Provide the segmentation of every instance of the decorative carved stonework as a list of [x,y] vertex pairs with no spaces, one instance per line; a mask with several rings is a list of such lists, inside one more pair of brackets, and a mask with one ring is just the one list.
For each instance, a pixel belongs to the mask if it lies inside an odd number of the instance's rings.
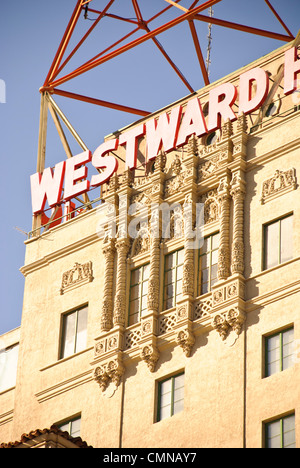
[[158,324],[158,335],[163,335],[169,332],[173,331],[177,323],[176,311],[175,313],[174,311],[171,313],[169,313],[165,315],[160,315]]
[[225,302],[231,301],[238,301],[238,299],[244,299],[244,282],[238,279],[227,283],[219,287],[214,286],[212,293],[212,307],[216,308],[220,306]]
[[200,181],[205,179],[214,175],[216,170],[220,168],[224,163],[227,159],[227,157],[226,152],[218,152],[218,153],[214,155],[208,160],[203,163],[204,164],[199,165],[198,174],[198,180],[200,183]]
[[194,305],[194,320],[206,318],[210,317],[213,309],[213,304],[212,293],[210,293],[209,296],[204,299],[199,299]]
[[166,164],[167,159],[166,154],[164,151],[160,151],[155,160],[155,166],[154,172],[160,172],[158,171],[164,172]]
[[225,314],[218,314],[217,316],[216,314],[212,321],[212,327],[217,330],[221,337],[223,341],[226,339],[228,333],[229,325],[226,320]]
[[101,310],[100,326],[102,331],[107,331],[112,328],[113,312],[113,283],[114,269],[115,243],[115,239],[108,239],[104,243],[102,249],[105,261],[104,281],[102,311]]
[[263,182],[262,191],[261,203],[263,204],[270,200],[271,200],[277,196],[281,195],[292,190],[296,189],[297,184],[296,179],[295,169],[292,168],[286,171],[276,170],[274,176],[270,178]]
[[119,334],[116,333],[112,335],[109,335],[96,343],[94,349],[94,358],[96,359],[106,353],[119,349],[121,345],[120,342],[121,338],[120,338]]
[[211,190],[200,197],[200,202],[204,204],[204,223],[207,224],[214,222],[219,220],[219,206],[217,196],[217,190],[216,188],[212,190]]
[[82,264],[76,262],[73,268],[63,273],[61,286],[60,293],[62,295],[67,291],[73,288],[86,283],[93,281],[92,261]]
[[145,191],[134,194],[131,198],[131,204],[137,203],[137,206],[142,205],[150,206],[152,200],[151,199],[149,195],[151,195],[151,188]]
[[143,321],[142,320],[141,327],[141,335],[143,336],[148,335],[153,333],[153,320],[150,318]]
[[159,353],[157,349],[153,344],[149,344],[144,346],[143,347],[140,354],[141,359],[146,362],[147,365],[150,371],[150,372],[154,372],[156,364],[159,358]]
[[244,176],[242,170],[238,170],[232,173],[232,177],[230,194],[231,194],[233,201],[233,231],[232,254],[231,269],[233,274],[238,273],[243,274],[244,270],[244,208],[245,186]]
[[131,257],[133,257],[139,254],[141,254],[147,252],[149,249],[149,237],[142,234],[141,234],[133,241],[131,251]]
[[212,320],[212,327],[217,330],[221,337],[223,341],[226,339],[230,331],[233,330],[238,336],[241,332],[242,326],[246,319],[246,315],[243,311],[236,307],[232,307],[226,312],[215,315]]
[[237,121],[237,131],[240,133],[246,133],[248,128],[247,116],[243,113],[239,115]]
[[185,180],[190,174],[189,170],[183,170],[182,163],[180,158],[177,154],[171,166],[172,177],[165,182],[165,189],[164,194],[166,198],[178,192],[181,192],[185,185]]
[[124,350],[127,350],[135,347],[138,346],[141,339],[142,331],[141,332],[141,327],[136,328],[138,329],[130,330],[126,331],[124,337]]
[[225,279],[230,275],[230,258],[229,235],[230,209],[230,202],[229,187],[228,176],[226,175],[220,179],[218,190],[218,201],[220,208],[220,237],[218,253],[218,280]]
[[126,306],[126,260],[128,252],[130,245],[130,240],[126,238],[117,239],[116,245],[117,253],[117,273],[116,292],[115,297],[114,308],[113,321],[114,325],[119,325],[124,326],[125,322]]
[[237,308],[232,308],[227,312],[226,317],[226,319],[229,325],[238,336],[241,332],[242,326],[246,319],[245,313],[239,309]]
[[232,123],[229,119],[223,124],[222,129],[222,140],[227,139],[233,134],[233,127]]
[[108,386],[111,382],[115,384],[117,388],[120,383],[121,378],[125,370],[125,369],[121,362],[119,358],[115,358],[95,368],[93,376],[94,380],[98,383],[102,391],[105,391]]
[[176,343],[180,345],[182,347],[186,357],[190,357],[191,351],[195,342],[195,338],[193,334],[189,329],[185,329],[178,332],[176,339]]
[[187,319],[188,317],[188,305],[186,304],[184,304],[177,307],[176,312],[177,321],[181,321]]
[[199,152],[198,147],[198,140],[195,134],[194,134],[189,138],[188,143],[188,156],[195,155],[193,156],[198,156]]

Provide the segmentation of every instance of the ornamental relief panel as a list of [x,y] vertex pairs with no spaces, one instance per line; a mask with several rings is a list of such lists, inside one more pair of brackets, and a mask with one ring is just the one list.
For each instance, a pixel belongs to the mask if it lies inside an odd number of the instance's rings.
[[212,295],[212,307],[216,307],[220,305],[226,301],[236,300],[238,298],[243,298],[244,296],[244,285],[241,281],[237,280],[233,282],[231,282],[221,287],[213,290]]
[[83,264],[75,263],[73,268],[63,273],[61,286],[60,293],[62,296],[65,292],[83,284],[93,281],[92,261],[90,261]]
[[187,169],[183,167],[181,159],[177,154],[171,165],[169,173],[173,176],[165,181],[165,192],[164,194],[166,198],[178,192],[182,192],[182,189],[185,185],[186,178],[191,176],[194,169],[190,168]]
[[273,176],[263,182],[262,188],[261,205],[283,194],[296,189],[297,185],[296,176],[296,172],[294,168],[291,168],[286,171],[276,170]]
[[121,347],[121,345],[120,338],[118,334],[114,334],[100,340],[95,344],[94,351],[94,357],[96,358],[103,355],[104,354],[117,349]]
[[130,252],[130,257],[134,257],[135,256],[149,251],[150,243],[150,235],[147,222],[143,222],[138,230],[138,236],[132,240],[132,244]]
[[218,192],[216,187],[215,189],[211,190],[200,197],[200,202],[204,204],[204,223],[207,224],[214,222],[219,220],[219,214]]
[[219,152],[215,154],[210,158],[199,165],[198,170],[198,183],[203,180],[214,175],[216,170],[220,168],[227,160],[228,156],[226,151],[217,151]]

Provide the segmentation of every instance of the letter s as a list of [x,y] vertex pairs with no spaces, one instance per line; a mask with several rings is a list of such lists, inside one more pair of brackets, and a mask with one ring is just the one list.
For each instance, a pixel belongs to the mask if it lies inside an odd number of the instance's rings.
[[117,149],[118,145],[118,139],[113,139],[105,142],[100,145],[95,151],[92,157],[92,164],[95,168],[100,169],[105,168],[104,172],[92,176],[90,185],[94,187],[98,186],[108,181],[113,174],[118,168],[118,163],[117,159],[113,156],[103,156],[108,152]]

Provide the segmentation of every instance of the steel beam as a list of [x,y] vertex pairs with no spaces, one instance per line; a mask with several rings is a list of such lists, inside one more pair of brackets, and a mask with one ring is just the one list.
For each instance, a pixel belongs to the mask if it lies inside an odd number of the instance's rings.
[[201,14],[196,14],[194,19],[224,27],[241,31],[270,38],[282,41],[289,42],[293,39],[293,37],[277,33],[248,26],[215,18],[215,17],[206,16]]
[[208,0],[208,1],[173,20],[157,28],[137,39],[108,54],[103,57],[96,60],[90,61],[90,63],[86,63],[72,72],[65,76],[53,82],[49,82],[47,86],[55,87],[76,77],[110,60],[131,49],[164,32],[181,23],[194,17],[200,12],[221,1],[222,0]]

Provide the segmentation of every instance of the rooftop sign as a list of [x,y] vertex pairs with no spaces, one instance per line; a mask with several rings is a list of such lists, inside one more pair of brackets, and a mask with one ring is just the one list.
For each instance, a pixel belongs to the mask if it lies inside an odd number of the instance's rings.
[[[240,114],[250,114],[262,106],[268,94],[269,88],[269,78],[267,72],[261,68],[256,67],[239,75],[239,88],[229,82],[223,83],[212,89],[209,93],[209,110],[207,121],[205,120],[200,99],[196,97],[190,98],[185,106],[179,105],[172,108],[170,112],[165,112],[120,134],[119,138],[108,140],[101,144],[93,154],[89,151],[85,151],[55,165],[54,169],[48,167],[41,173],[36,173],[31,176],[32,209],[34,215],[44,212],[46,201],[52,208],[107,182],[118,169],[118,160],[110,152],[123,145],[126,149],[126,165],[130,170],[137,167],[137,145],[140,137],[146,138],[147,161],[154,160],[161,149],[169,152],[187,143],[190,136],[194,134],[200,137],[221,127],[221,121],[235,121]],[[296,77],[300,70],[300,60],[297,55],[297,49],[293,47],[285,52],[284,75],[284,95],[291,94],[297,87]],[[88,170],[86,164],[90,162],[97,169],[103,170],[100,174],[93,175],[88,181]],[[232,110],[237,99],[239,89],[238,115]],[[253,82],[256,86],[256,92],[253,94]],[[64,194],[62,199],[62,189],[64,185]]]

